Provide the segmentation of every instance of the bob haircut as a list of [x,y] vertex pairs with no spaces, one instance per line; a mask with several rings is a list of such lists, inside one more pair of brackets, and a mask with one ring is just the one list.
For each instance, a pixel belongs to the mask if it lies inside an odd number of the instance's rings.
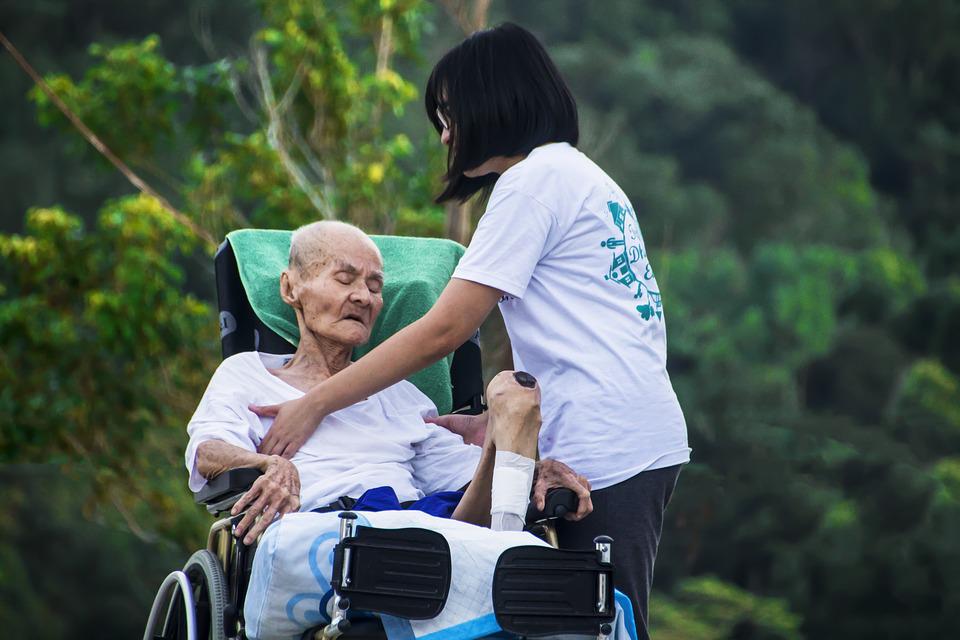
[[530,32],[515,24],[505,23],[497,27],[475,33],[444,55],[433,69],[426,86],[425,105],[427,116],[440,134],[443,127],[437,115],[438,109],[451,128],[444,190],[435,200],[440,203],[453,199],[463,202],[482,189],[489,191],[499,176],[494,173],[474,178],[465,177],[464,171],[476,168],[492,157],[526,155],[538,146],[552,142],[564,142],[577,146],[579,135],[577,108],[572,94],[544,48]]

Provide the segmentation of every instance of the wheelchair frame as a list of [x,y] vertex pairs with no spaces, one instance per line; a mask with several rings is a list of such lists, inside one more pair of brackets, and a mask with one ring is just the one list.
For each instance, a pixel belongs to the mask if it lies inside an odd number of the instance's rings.
[[[149,617],[143,640],[198,640],[245,639],[243,606],[257,542],[248,546],[234,536],[234,528],[245,515],[225,516],[261,472],[256,469],[233,469],[213,479],[195,498],[217,518],[208,531],[206,548],[194,553],[183,570],[170,573],[160,586]],[[434,537],[433,547],[447,547],[440,534],[422,529],[356,529],[354,513],[343,510],[331,584],[334,588],[333,613],[330,623],[305,631],[302,640],[336,640],[345,634],[344,640],[384,640],[385,634],[377,619],[352,624],[346,617],[351,608],[419,620],[439,614],[446,600],[446,588],[433,590],[433,595],[423,596],[422,583],[425,577],[449,587],[449,549],[446,553],[446,577],[424,571],[424,537]],[[599,640],[607,640],[614,615],[612,540],[603,536],[596,538],[594,551],[571,551],[535,546],[510,548],[499,557],[493,587],[495,617],[502,628],[526,637],[564,633],[595,634]],[[543,513],[531,508],[527,515],[528,530],[539,528],[555,539],[552,521],[576,507],[577,497],[568,489],[550,491]],[[417,566],[418,596],[377,583],[376,568],[392,564]],[[395,584],[395,571],[391,573],[390,582]]]
[[[554,549],[537,546],[509,548],[498,561],[494,590],[494,609],[502,629],[526,636],[566,633],[596,634],[599,640],[607,640],[614,617],[611,538],[598,536],[594,550],[574,551],[558,550],[556,530],[550,521],[576,509],[577,499],[571,490],[558,490],[549,494],[544,512],[528,511],[528,528],[547,541]],[[143,640],[224,640],[228,638],[245,639],[243,605],[257,542],[249,546],[234,537],[234,528],[244,514],[224,516],[261,473],[258,469],[233,469],[211,480],[196,498],[217,518],[208,531],[206,548],[194,553],[183,570],[171,572],[162,583],[153,604]],[[217,250],[215,265],[223,357],[256,349],[277,353],[292,353],[293,347],[256,317],[244,291],[232,246],[226,239]],[[350,573],[358,561],[357,534],[350,512],[343,512],[339,540],[335,548],[334,615],[329,624],[306,631],[302,640],[335,640],[346,632],[346,640],[382,640],[386,637],[379,622],[352,625],[345,616],[358,589]],[[451,367],[454,412],[477,414],[484,410],[480,347],[478,333],[455,351]],[[386,549],[367,543],[362,552],[369,558],[381,558],[383,552],[397,552],[395,535]],[[394,607],[365,609],[409,618],[410,609]],[[377,531],[419,531],[440,536],[422,529]],[[355,601],[368,603],[370,599],[355,596]],[[377,592],[377,585],[368,586],[371,592]],[[558,580],[558,572],[564,572],[563,580]]]

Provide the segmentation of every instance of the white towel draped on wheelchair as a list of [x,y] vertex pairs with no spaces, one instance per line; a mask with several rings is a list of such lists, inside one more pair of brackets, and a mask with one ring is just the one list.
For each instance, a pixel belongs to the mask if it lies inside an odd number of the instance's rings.
[[[270,527],[262,537],[255,555],[244,608],[247,637],[251,640],[286,639],[299,638],[307,629],[330,621],[334,593],[330,583],[335,545],[338,541],[339,519],[337,513],[297,513],[288,515]],[[450,547],[452,579],[446,605],[437,617],[425,620],[405,620],[383,615],[383,623],[389,640],[471,640],[501,631],[493,611],[491,588],[496,561],[505,549],[523,545],[548,545],[531,534],[519,532],[497,532],[452,520],[436,518],[417,511],[358,512],[357,525],[389,529],[419,527],[436,531],[445,537]],[[616,619],[611,640],[636,640],[629,600],[616,591]]]

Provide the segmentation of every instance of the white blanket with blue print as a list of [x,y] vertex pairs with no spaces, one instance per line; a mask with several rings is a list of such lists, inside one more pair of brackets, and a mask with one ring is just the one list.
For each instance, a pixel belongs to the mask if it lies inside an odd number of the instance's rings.
[[[256,553],[244,607],[246,634],[250,640],[297,639],[306,629],[329,621],[333,602],[333,591],[330,584],[334,547],[338,540],[339,519],[336,513],[298,513],[288,515],[270,527],[262,537]],[[453,579],[445,608],[435,619],[413,621],[383,616],[384,627],[390,640],[471,640],[501,631],[493,612],[491,589],[494,568],[501,553],[508,548],[523,545],[547,545],[530,534],[517,532],[496,532],[453,520],[437,518],[417,511],[358,512],[357,525],[384,528],[421,527],[442,533],[450,544]],[[633,639],[632,615],[624,613],[619,607],[615,640]],[[623,600],[618,593],[618,604]]]

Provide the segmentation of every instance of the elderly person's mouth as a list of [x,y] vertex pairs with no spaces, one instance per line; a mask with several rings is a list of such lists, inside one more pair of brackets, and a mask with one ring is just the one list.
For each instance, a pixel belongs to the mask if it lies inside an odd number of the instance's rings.
[[344,320],[357,322],[365,326],[367,325],[367,321],[364,317],[359,314],[347,314],[341,319]]

